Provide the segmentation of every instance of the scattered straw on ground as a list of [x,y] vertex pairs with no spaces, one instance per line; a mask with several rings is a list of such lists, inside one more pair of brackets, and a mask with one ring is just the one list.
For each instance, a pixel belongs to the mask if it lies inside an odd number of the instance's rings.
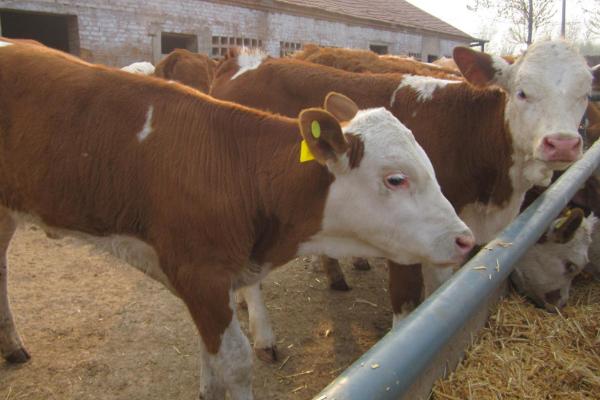
[[566,307],[558,314],[551,314],[533,306],[524,299],[513,293],[498,305],[485,328],[468,351],[465,359],[447,379],[438,381],[434,387],[432,398],[436,400],[539,399],[600,399],[600,283],[585,279],[577,279],[571,293],[570,305]]

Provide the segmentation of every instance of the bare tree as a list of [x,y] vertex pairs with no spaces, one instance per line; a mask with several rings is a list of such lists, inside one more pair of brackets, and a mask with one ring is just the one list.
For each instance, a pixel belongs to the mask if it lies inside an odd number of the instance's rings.
[[584,3],[582,7],[585,17],[584,19],[586,27],[590,36],[600,36],[600,0],[591,0]]
[[555,0],[471,0],[467,8],[473,11],[477,11],[480,8],[492,9],[496,11],[497,15],[511,23],[510,33],[513,40],[517,43],[525,43],[529,46],[532,42],[537,33],[546,33],[553,20],[556,13],[555,4]]

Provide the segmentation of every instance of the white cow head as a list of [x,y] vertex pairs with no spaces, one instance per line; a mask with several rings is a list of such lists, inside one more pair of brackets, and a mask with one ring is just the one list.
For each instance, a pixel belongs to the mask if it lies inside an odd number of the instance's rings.
[[539,306],[545,308],[549,311],[554,312],[556,307],[563,307],[567,302],[572,281],[575,276],[581,272],[588,262],[588,250],[592,240],[592,231],[597,219],[592,214],[585,219],[582,210],[575,207],[554,221],[544,236],[542,242],[535,245],[525,254],[511,275],[511,279],[519,291],[531,299]]
[[[425,261],[435,264],[450,264],[460,262],[473,247],[474,239],[469,229],[458,217],[448,200],[443,196],[430,161],[409,130],[384,108],[361,110],[347,97],[337,94],[330,94],[325,101],[325,109],[305,109],[300,115],[301,132],[317,161],[327,166],[335,176],[326,201],[321,231],[300,247],[302,254],[326,254],[333,257],[354,256],[386,257],[402,264],[411,264]],[[321,127],[315,132],[315,126]]]
[[563,41],[546,41],[533,44],[513,65],[501,58],[461,47],[454,49],[454,59],[467,80],[477,86],[498,85],[507,92],[507,99],[505,113],[505,119],[511,133],[516,155],[525,161],[525,175],[531,183],[549,184],[551,170],[564,169],[582,155],[582,141],[578,133],[578,126],[586,107],[592,83],[592,74],[584,59],[570,45]]

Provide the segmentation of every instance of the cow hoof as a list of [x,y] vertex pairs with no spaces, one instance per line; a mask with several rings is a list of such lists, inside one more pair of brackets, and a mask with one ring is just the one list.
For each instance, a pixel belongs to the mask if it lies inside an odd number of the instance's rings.
[[344,279],[340,280],[330,283],[330,287],[332,290],[341,291],[348,291],[351,289],[348,285]]
[[20,348],[5,357],[6,361],[10,363],[17,364],[25,363],[26,362],[31,358],[29,354],[24,348]]
[[353,265],[356,270],[365,271],[367,271],[371,269],[371,267],[367,259],[361,259],[354,262]]
[[269,363],[273,363],[278,361],[278,355],[277,348],[275,345],[271,347],[261,348],[255,348],[254,350],[257,357],[264,362]]

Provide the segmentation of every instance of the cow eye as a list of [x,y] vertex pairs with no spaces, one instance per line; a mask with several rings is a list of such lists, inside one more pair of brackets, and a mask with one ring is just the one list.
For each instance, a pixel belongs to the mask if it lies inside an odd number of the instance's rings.
[[386,176],[384,180],[385,186],[392,190],[395,190],[400,188],[404,188],[408,187],[409,183],[408,177],[403,174],[399,173],[395,173]]
[[520,99],[524,100],[527,99],[527,96],[523,90],[519,90],[517,93],[517,97]]

